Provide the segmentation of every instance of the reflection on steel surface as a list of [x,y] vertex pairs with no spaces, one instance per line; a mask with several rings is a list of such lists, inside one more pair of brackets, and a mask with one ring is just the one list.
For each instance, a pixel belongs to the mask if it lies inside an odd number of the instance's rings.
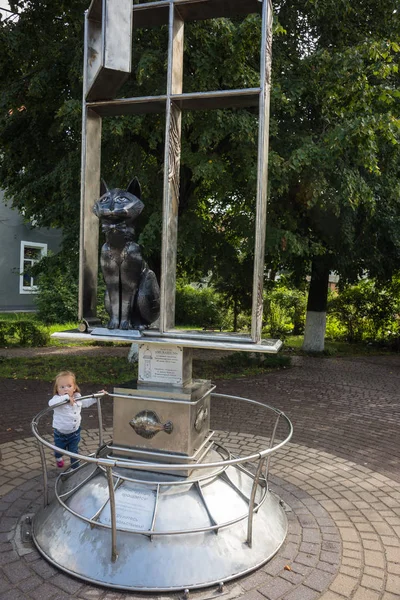
[[207,420],[208,415],[208,411],[207,407],[203,405],[198,411],[194,425],[195,430],[198,432],[202,431],[203,425]]
[[[190,348],[195,348],[212,349],[224,351],[241,351],[250,352],[277,353],[283,345],[281,340],[274,339],[263,339],[260,344],[253,344],[249,337],[241,338],[237,335],[222,334],[211,332],[207,334],[194,331],[187,332],[183,331],[173,331],[162,334],[151,329],[141,331],[144,338],[154,344],[164,344],[170,341],[183,347]],[[55,332],[51,337],[62,339],[88,341],[88,335],[74,331],[68,331],[66,332]],[[112,337],[113,341],[123,341],[132,340],[131,330],[124,332],[119,332]],[[110,338],[100,334],[92,334],[89,339],[104,341],[109,341]]]
[[173,430],[173,424],[170,420],[163,424],[156,413],[150,410],[143,410],[136,415],[129,423],[130,425],[138,435],[147,439],[151,439],[158,433],[162,431],[168,434],[171,434]]

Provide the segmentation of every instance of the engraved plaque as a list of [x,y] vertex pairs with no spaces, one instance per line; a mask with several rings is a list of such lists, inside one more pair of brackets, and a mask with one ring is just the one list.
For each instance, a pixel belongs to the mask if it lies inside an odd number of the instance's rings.
[[168,383],[178,385],[184,384],[183,367],[183,347],[167,344],[155,344],[143,343],[139,345],[139,365],[138,382],[147,382]]
[[[122,486],[116,490],[115,494],[116,510],[116,522],[117,528],[146,531],[150,530],[154,512],[155,502],[155,491],[138,488],[125,488]],[[111,525],[110,507],[109,502],[103,511],[100,521],[105,524]]]

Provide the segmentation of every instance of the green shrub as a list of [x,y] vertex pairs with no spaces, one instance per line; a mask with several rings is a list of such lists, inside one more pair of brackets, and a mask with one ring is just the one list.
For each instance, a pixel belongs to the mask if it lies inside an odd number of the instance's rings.
[[[244,312],[240,312],[237,317],[237,332],[249,332],[251,329],[251,314]],[[226,325],[223,326],[223,328],[228,330],[233,328],[233,311],[228,311],[225,318],[226,320]]]
[[40,269],[37,275],[38,291],[35,300],[38,309],[37,316],[39,320],[46,324],[59,323],[63,323],[69,321],[77,321],[78,315],[78,270],[77,265],[69,260],[62,253],[55,255],[49,255],[41,260],[37,268]]
[[293,325],[290,321],[289,313],[280,305],[276,301],[268,300],[267,307],[264,313],[266,315],[265,322],[266,328],[270,336],[274,338],[284,338],[292,331]]
[[[51,255],[42,259],[38,265],[39,271],[37,275],[38,287],[38,294],[36,295],[35,302],[38,310],[37,314],[37,318],[44,323],[49,325],[70,322],[77,322],[78,318],[78,295],[79,291],[78,276],[78,267],[75,260],[71,260],[65,259],[65,255],[61,253],[56,255]],[[106,319],[106,315],[104,307],[104,295],[105,287],[101,273],[99,271],[98,286],[98,302],[97,313],[100,319]]]
[[59,323],[67,321],[77,321],[78,317],[78,287],[76,283],[72,281],[68,281],[62,277],[56,279],[53,286],[47,278],[39,276],[39,292],[36,301],[38,312],[37,314],[39,319],[46,324]]
[[212,287],[196,288],[190,285],[178,284],[176,291],[176,315],[175,317],[177,325],[185,325],[189,324],[198,327],[213,327],[218,328],[222,327],[224,323],[225,309],[223,309],[219,296]]
[[31,321],[18,320],[14,321],[0,321],[0,347],[6,347],[12,345],[34,347],[46,346],[49,343],[50,337],[47,331],[46,331],[37,324]]
[[365,279],[354,285],[349,285],[343,288],[338,295],[329,302],[329,312],[334,315],[345,332],[346,340],[352,342],[363,341],[376,341],[394,338],[399,335],[399,323],[400,305],[399,294],[400,282],[396,277],[391,282],[381,283],[371,279]]
[[347,335],[347,331],[345,327],[342,322],[338,319],[336,315],[332,314],[327,314],[326,326],[325,339],[330,340],[334,340],[338,341],[342,340],[346,340]]
[[277,337],[284,338],[290,333],[297,335],[301,334],[304,330],[306,306],[306,296],[305,292],[289,286],[283,280],[276,283],[274,288],[265,295],[264,302],[264,326],[271,337]]

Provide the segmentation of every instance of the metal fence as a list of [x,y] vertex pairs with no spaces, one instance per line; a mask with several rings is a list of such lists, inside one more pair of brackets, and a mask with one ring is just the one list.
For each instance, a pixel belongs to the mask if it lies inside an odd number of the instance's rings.
[[[195,475],[173,479],[169,477],[166,481],[162,476],[171,472],[188,472],[188,463],[173,463],[151,462],[150,469],[148,462],[126,459],[104,457],[99,454],[113,450],[112,443],[104,443],[104,431],[101,406],[101,398],[105,394],[93,394],[82,398],[96,398],[98,417],[98,449],[94,454],[88,455],[77,454],[58,448],[43,437],[39,432],[40,420],[54,407],[47,407],[35,416],[32,422],[32,431],[38,442],[43,472],[44,507],[49,503],[47,462],[44,449],[57,450],[70,457],[80,461],[80,466],[76,469],[70,469],[60,474],[56,481],[55,490],[56,501],[67,510],[93,527],[103,527],[111,530],[111,559],[116,561],[117,553],[117,532],[121,531],[148,536],[151,540],[154,536],[186,534],[218,530],[243,520],[248,519],[246,544],[252,545],[253,517],[264,501],[268,490],[268,479],[272,454],[284,446],[292,438],[293,428],[288,417],[281,411],[263,403],[241,397],[219,394],[212,394],[212,399],[230,400],[247,403],[261,408],[273,415],[272,426],[268,447],[261,451],[244,456],[235,456],[215,441],[212,446],[220,456],[222,460],[190,464],[190,469]],[[210,518],[211,525],[205,527],[162,531],[157,529],[156,520],[159,499],[165,489],[189,484],[196,486],[196,491]],[[155,493],[155,500],[151,525],[148,531],[128,529],[117,525],[115,492],[125,482],[133,482],[151,488]],[[202,481],[210,479],[210,469],[213,477],[219,475],[248,503],[248,510],[233,519],[216,523],[213,519],[202,490]],[[72,510],[67,504],[67,500],[100,472],[106,477],[108,486],[108,497],[101,507],[89,518]],[[245,496],[242,491],[227,477],[225,471],[230,466],[234,466],[252,479],[251,493]],[[84,468],[88,464],[93,464],[94,468],[90,473],[67,491],[62,491],[63,483],[73,474]],[[108,504],[110,511],[110,525],[99,522],[99,516]],[[277,432],[279,423],[284,423],[288,431],[285,438],[277,441]],[[106,394],[111,397],[132,398],[125,394]],[[142,476],[138,477],[138,472],[151,471],[147,479]]]

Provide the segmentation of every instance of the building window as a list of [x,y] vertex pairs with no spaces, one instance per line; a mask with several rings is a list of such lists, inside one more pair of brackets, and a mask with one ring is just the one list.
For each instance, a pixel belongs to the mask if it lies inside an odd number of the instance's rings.
[[32,242],[27,242],[21,241],[20,272],[20,294],[35,293],[37,289],[35,278],[32,273],[32,268],[41,258],[47,254],[47,244],[44,244]]

